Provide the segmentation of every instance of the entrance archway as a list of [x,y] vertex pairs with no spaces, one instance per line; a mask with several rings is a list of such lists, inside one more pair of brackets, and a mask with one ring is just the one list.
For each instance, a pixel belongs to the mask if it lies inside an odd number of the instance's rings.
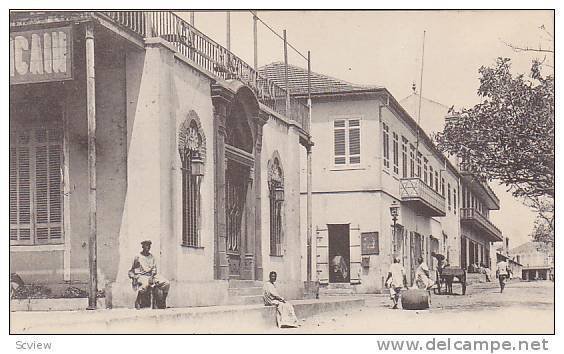
[[260,143],[262,136],[262,126],[259,116],[259,105],[254,93],[240,82],[230,82],[227,87],[216,85],[212,88],[212,96],[214,105],[216,129],[216,214],[216,278],[221,279],[257,279],[260,272],[260,189],[254,186],[260,185]]

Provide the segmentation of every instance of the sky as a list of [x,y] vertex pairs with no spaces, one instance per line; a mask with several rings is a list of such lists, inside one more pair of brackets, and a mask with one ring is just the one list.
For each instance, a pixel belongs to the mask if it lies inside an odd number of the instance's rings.
[[[305,57],[310,50],[312,70],[354,83],[385,86],[399,101],[410,95],[413,82],[420,91],[420,79],[423,38],[425,32],[424,64],[422,92],[423,96],[447,106],[470,107],[480,101],[476,93],[479,85],[479,67],[493,65],[497,57],[511,57],[513,72],[528,74],[532,58],[543,59],[545,54],[520,52],[516,53],[507,43],[520,47],[553,48],[550,34],[554,33],[553,15],[552,11],[530,10],[477,11],[473,10],[430,11],[260,11],[257,16],[279,34],[286,28],[289,43]],[[501,210],[491,212],[491,219],[510,240],[510,248],[530,240],[535,214],[506,192],[507,187],[491,184],[501,201]],[[231,50],[248,63],[253,65],[253,27],[252,14],[248,11],[235,11],[230,14]],[[283,42],[259,21],[258,30],[258,66],[284,60]],[[226,12],[195,12],[195,26],[220,44],[226,46],[227,30]],[[290,47],[288,56],[290,64],[307,67],[307,61]],[[545,63],[554,66],[552,58],[547,57]],[[189,13],[178,13],[188,21]],[[547,67],[545,73],[551,72],[553,68]]]

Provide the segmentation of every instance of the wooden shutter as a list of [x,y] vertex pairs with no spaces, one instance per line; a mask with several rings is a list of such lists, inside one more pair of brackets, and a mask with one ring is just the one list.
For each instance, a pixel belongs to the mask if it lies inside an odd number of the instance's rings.
[[345,134],[346,136],[345,120],[335,120],[334,123],[334,165],[342,165],[346,164],[346,145],[345,138],[346,140]]
[[321,284],[329,284],[329,260],[328,237],[328,229],[322,229],[324,230],[317,229],[316,246],[316,267],[318,279]]
[[349,147],[349,164],[359,164],[361,161],[361,143],[360,138],[361,140],[360,119],[352,119],[348,121]]
[[10,240],[12,244],[32,244],[32,193],[31,182],[32,178],[31,171],[31,150],[30,143],[31,137],[29,131],[23,130],[17,132],[13,132],[10,137],[10,174],[9,178],[10,190],[9,204],[10,212]]
[[389,168],[389,127],[384,123],[382,124],[383,128],[383,152],[384,166],[388,168]]
[[62,198],[61,177],[62,173],[61,169],[62,165],[62,135],[60,130],[55,127],[50,128],[44,127],[40,127],[35,130],[36,145],[35,148],[35,185],[36,243],[62,243]]
[[58,125],[48,126],[36,126],[30,127],[19,127],[10,136],[10,242],[16,245],[58,243],[63,243],[62,214],[63,210],[62,189],[62,130]]
[[350,284],[360,284],[360,277],[362,269],[361,266],[361,234],[359,228],[350,228],[349,234],[350,236]]
[[398,133],[394,132],[392,133],[393,139],[393,145],[392,143],[393,151],[393,172],[397,174],[399,173],[399,138]]

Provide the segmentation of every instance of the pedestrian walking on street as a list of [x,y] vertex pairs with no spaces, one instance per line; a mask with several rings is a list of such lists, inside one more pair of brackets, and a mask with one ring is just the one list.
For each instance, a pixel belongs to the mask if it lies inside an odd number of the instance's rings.
[[394,256],[393,262],[390,266],[388,274],[386,281],[386,285],[390,290],[390,296],[393,302],[393,309],[397,309],[399,300],[401,295],[402,283],[406,290],[408,286],[405,269],[402,266],[398,257]]
[[500,286],[500,293],[503,293],[504,287],[505,289],[505,284],[506,280],[510,277],[510,270],[509,270],[507,261],[503,260],[502,261],[497,263],[496,277],[497,276],[498,277]]

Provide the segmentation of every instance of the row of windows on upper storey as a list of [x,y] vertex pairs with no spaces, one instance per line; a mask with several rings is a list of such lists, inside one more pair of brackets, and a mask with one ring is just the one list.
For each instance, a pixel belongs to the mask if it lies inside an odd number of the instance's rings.
[[[457,195],[455,187],[451,190],[450,182],[446,184],[446,192],[445,189],[445,178],[441,176],[441,169],[432,166],[429,161],[405,136],[401,136],[401,178],[420,178],[431,188],[448,200],[448,206],[449,212],[453,207],[456,214],[457,204]],[[361,118],[334,119],[333,125],[334,143],[334,161],[335,166],[351,166],[360,165],[361,161]],[[383,146],[382,150],[384,170],[389,170],[392,161],[392,170],[394,175],[400,175],[400,135],[396,132],[390,132],[389,124],[382,122],[382,140]],[[393,138],[390,144],[390,135]],[[390,157],[390,145],[392,153]]]

